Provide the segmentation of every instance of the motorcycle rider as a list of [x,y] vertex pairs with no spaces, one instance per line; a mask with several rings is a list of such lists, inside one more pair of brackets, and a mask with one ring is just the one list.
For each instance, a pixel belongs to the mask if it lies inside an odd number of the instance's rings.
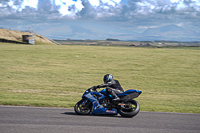
[[97,86],[92,87],[95,89],[98,88],[102,88],[106,87],[106,90],[109,95],[110,93],[112,97],[114,97],[113,101],[118,101],[121,99],[116,95],[123,93],[124,91],[120,84],[118,80],[114,80],[112,74],[106,74],[103,79],[104,82],[105,83]]

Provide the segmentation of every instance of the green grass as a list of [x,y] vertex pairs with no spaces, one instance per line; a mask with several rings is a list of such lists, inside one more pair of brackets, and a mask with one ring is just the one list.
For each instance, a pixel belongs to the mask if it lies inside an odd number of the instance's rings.
[[169,49],[122,47],[94,46],[44,45],[30,45],[8,44],[0,43],[0,105],[18,105],[37,106],[60,107],[73,107],[77,101],[81,99],[82,93],[89,87],[103,83],[103,76],[108,73],[112,73],[114,78],[118,79],[125,90],[130,89],[139,89],[143,92],[136,100],[140,103],[142,111],[178,112],[195,113],[200,113],[200,49]]

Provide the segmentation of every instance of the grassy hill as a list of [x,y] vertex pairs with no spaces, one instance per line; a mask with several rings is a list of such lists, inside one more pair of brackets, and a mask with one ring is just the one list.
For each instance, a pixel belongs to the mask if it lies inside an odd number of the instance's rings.
[[182,112],[193,113],[200,113],[200,59],[199,61],[200,53],[199,48],[189,49],[169,49],[122,47],[96,46],[80,46],[58,45],[26,45],[4,44],[0,43],[0,105],[15,105],[38,106],[65,107],[73,107],[78,100],[80,100],[82,93],[89,87],[103,83],[103,75],[111,72],[115,78],[119,80],[122,86],[126,90],[132,88],[142,90],[142,94],[136,100],[140,103],[142,111]]
[[5,29],[1,29],[0,27],[0,39],[4,39],[6,40],[13,41],[22,42],[22,35],[34,35],[36,44],[52,44],[52,42],[46,38],[40,35],[34,34],[35,33],[24,32],[11,30]]

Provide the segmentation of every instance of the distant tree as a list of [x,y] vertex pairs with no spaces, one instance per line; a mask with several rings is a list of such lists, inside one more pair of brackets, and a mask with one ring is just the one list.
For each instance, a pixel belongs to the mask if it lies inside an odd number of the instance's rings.
[[106,39],[106,41],[121,41],[119,39],[115,39],[110,38]]

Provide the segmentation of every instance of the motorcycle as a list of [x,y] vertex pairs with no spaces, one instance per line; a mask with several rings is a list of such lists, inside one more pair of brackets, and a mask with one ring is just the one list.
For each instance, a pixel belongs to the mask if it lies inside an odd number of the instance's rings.
[[93,87],[91,87],[86,90],[82,96],[82,98],[80,101],[75,104],[74,109],[75,113],[79,115],[87,115],[91,114],[98,115],[117,115],[118,113],[123,117],[128,117],[130,118],[135,116],[139,113],[140,109],[140,107],[139,103],[135,100],[133,100],[133,99],[138,97],[142,92],[143,91],[132,89],[128,90],[118,95],[119,98],[120,96],[120,100],[119,101],[115,101],[111,100],[114,99],[111,95],[106,92],[106,89],[100,90],[99,92]]

